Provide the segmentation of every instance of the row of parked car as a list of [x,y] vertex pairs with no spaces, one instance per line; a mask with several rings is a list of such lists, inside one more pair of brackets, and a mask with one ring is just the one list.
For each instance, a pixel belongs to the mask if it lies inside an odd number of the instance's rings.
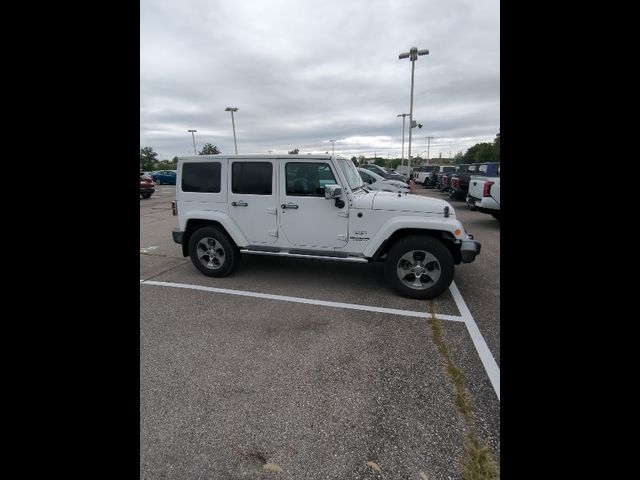
[[411,174],[411,178],[417,183],[421,184],[428,188],[435,188],[449,195],[449,199],[465,200],[471,209],[490,214],[500,221],[500,162],[486,162],[481,163],[454,165],[431,165],[416,167]]
[[150,198],[155,191],[154,185],[162,185],[166,184],[171,185],[176,185],[176,170],[162,170],[164,171],[145,172],[140,170],[140,196],[145,199]]

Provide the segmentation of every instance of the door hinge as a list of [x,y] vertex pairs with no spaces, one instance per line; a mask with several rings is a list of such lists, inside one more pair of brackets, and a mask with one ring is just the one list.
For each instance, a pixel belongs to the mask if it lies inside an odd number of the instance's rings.
[[342,211],[338,212],[338,216],[339,216],[347,218],[349,217],[349,213],[347,209],[346,211]]
[[276,237],[277,239],[278,235],[278,231],[276,230],[270,230],[267,232],[269,236]]
[[343,241],[347,241],[347,235],[345,234],[340,234],[336,236],[338,237],[337,238]]
[[276,215],[277,213],[277,208],[275,207],[271,207],[266,209],[268,214]]

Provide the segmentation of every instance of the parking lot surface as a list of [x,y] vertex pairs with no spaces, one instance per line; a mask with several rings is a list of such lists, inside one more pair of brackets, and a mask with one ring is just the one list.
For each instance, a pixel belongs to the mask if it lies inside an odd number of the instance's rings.
[[[487,349],[484,358],[462,317],[461,306],[450,290],[431,302],[401,298],[385,284],[382,263],[358,264],[246,255],[235,273],[228,278],[209,278],[199,273],[170,237],[177,218],[171,215],[171,200],[175,198],[175,186],[159,186],[151,199],[140,199],[141,457],[141,478],[419,478],[422,473],[430,479],[459,478],[464,439],[470,428],[489,445],[495,457],[499,458],[499,396],[487,366],[487,354],[499,369],[500,354],[500,313],[499,309],[500,225],[492,216],[468,210],[464,202],[450,201],[466,229],[482,242],[482,251],[474,263],[456,267],[455,283]],[[473,419],[470,427],[458,411],[445,360],[437,347],[428,320],[430,308],[441,318],[442,335],[453,362],[461,371],[472,402]],[[419,187],[416,193],[447,199],[443,194]]]

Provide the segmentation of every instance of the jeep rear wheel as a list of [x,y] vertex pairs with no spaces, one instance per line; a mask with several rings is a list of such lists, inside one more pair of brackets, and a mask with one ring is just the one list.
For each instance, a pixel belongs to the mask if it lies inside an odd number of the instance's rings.
[[452,282],[454,274],[454,260],[448,248],[441,241],[426,235],[413,235],[401,239],[393,245],[385,260],[385,273],[387,280],[400,295],[411,298],[420,299],[432,299],[444,292]]
[[194,266],[204,274],[213,277],[224,277],[229,275],[237,268],[240,258],[240,253],[238,248],[226,234],[217,228],[207,226],[199,229],[192,234],[189,240],[189,255]]

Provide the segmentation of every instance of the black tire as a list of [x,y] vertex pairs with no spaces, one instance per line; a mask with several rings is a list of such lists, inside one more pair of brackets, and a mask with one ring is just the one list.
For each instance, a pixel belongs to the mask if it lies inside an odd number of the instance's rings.
[[[190,258],[194,266],[206,276],[217,277],[224,277],[230,275],[238,267],[241,255],[239,250],[233,241],[226,233],[215,227],[211,226],[206,226],[195,231],[190,237],[188,247]],[[202,246],[208,244],[214,252],[215,257],[204,252]],[[205,240],[202,245],[201,240]]]
[[141,195],[143,199],[147,199],[151,197],[151,193],[145,193],[141,194]]
[[[455,265],[451,252],[442,242],[428,235],[410,235],[399,240],[392,246],[385,260],[385,275],[388,282],[396,292],[405,297],[417,299],[432,299],[443,293],[450,285],[453,280]],[[407,276],[401,277],[400,272],[400,263],[405,255],[410,255],[419,263],[424,261],[423,267],[427,267],[417,280],[415,273],[411,273],[407,267]],[[428,254],[431,258],[426,255],[421,259],[416,257],[415,250]],[[407,284],[417,281],[422,284],[422,288],[412,287]]]

